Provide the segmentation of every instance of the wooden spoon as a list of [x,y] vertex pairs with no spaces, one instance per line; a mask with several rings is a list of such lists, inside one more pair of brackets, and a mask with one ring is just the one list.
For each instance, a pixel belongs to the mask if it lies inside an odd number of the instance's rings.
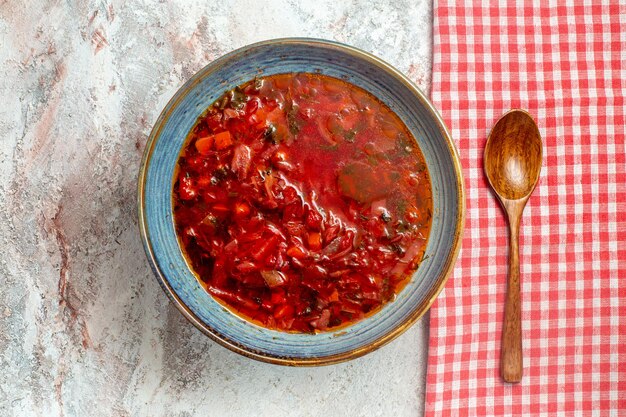
[[521,309],[520,296],[519,250],[518,245],[520,220],[525,206],[538,181],[542,164],[542,143],[540,133],[536,124],[530,114],[523,110],[515,109],[503,115],[493,128],[487,141],[484,154],[484,169],[490,184],[508,216],[510,235],[509,270],[502,339],[500,368],[502,378],[508,382],[521,382],[523,369],[522,356]]

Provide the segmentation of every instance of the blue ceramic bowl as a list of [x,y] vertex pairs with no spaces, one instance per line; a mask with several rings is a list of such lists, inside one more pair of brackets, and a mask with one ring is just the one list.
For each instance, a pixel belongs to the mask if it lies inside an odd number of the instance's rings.
[[[171,99],[156,122],[147,144],[138,180],[139,222],[145,250],[160,284],[183,315],[205,334],[233,351],[258,360],[293,366],[330,364],[357,357],[378,348],[399,335],[426,312],[444,285],[452,269],[459,249],[464,220],[464,193],[462,173],[457,151],[441,118],[425,96],[403,75],[388,64],[369,54],[351,47],[332,42],[312,39],[277,39],[247,46],[225,55],[206,66],[188,81]],[[393,302],[387,304],[380,311],[364,320],[338,331],[315,334],[292,334],[265,329],[249,322],[230,312],[212,298],[201,286],[182,253],[174,228],[172,192],[175,166],[187,134],[200,114],[226,91],[257,76],[291,72],[315,72],[344,79],[372,93],[397,113],[415,137],[427,163],[432,182],[434,214],[425,259],[410,281]]]

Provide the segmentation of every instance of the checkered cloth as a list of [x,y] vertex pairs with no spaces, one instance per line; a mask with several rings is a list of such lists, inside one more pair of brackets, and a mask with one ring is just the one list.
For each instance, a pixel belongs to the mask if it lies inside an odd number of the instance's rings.
[[[626,103],[626,1],[569,0],[500,2],[436,0],[434,8],[434,56],[432,98],[444,117],[459,148],[467,189],[467,218],[462,249],[453,274],[432,309],[426,404],[426,416],[486,415],[563,416],[626,416]],[[504,384],[499,375],[500,344],[507,273],[508,230],[505,218],[483,172],[483,151],[489,131],[502,114],[512,108],[526,108],[537,120],[544,144],[544,158],[540,181],[525,209],[520,232],[520,250],[524,371],[521,384]]]

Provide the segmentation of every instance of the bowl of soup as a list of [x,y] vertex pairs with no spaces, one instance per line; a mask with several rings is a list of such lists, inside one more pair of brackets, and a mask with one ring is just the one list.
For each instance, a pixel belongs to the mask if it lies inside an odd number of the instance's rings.
[[439,115],[419,89],[387,63],[358,49],[332,42],[309,39],[279,39],[246,46],[212,62],[191,78],[172,98],[156,122],[147,144],[139,176],[139,223],[145,249],[159,283],[183,315],[208,336],[233,351],[258,360],[287,365],[323,365],[364,355],[397,337],[428,310],[450,274],[459,248],[464,216],[463,180],[457,150]]

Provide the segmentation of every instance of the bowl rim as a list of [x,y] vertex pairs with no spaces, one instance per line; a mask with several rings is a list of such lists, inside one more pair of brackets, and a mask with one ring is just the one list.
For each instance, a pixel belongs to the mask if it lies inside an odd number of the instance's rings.
[[[152,269],[161,287],[183,316],[198,329],[214,341],[234,352],[253,359],[269,363],[290,366],[315,366],[335,364],[359,357],[378,349],[401,335],[427,312],[445,285],[452,272],[460,250],[465,223],[465,195],[464,178],[458,150],[439,112],[416,85],[401,72],[388,63],[370,53],[349,45],[334,41],[322,39],[301,37],[289,37],[272,39],[249,44],[234,50],[210,62],[183,84],[170,99],[155,122],[146,144],[141,163],[138,178],[137,198],[138,206],[138,223],[143,246]],[[424,301],[415,308],[407,318],[374,341],[345,352],[321,357],[299,358],[276,356],[269,353],[259,352],[230,340],[201,320],[184,302],[175,292],[160,267],[153,250],[145,212],[145,187],[150,160],[157,140],[165,123],[179,103],[207,75],[216,71],[227,61],[251,49],[279,44],[293,44],[334,49],[366,61],[378,67],[391,75],[413,92],[433,117],[441,134],[445,140],[452,158],[457,184],[458,199],[456,225],[452,248],[447,257],[442,270]]]

